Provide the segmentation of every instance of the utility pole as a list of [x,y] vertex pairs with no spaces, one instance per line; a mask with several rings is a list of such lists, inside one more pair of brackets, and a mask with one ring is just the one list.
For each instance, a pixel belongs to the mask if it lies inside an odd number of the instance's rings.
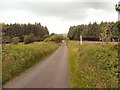
[[116,7],[115,8],[118,13],[118,21],[120,21],[120,0],[117,5],[116,3]]
[[80,34],[80,45],[82,45],[82,36]]
[[[118,23],[119,21],[118,26],[118,30],[120,30],[120,2],[119,0],[118,4],[116,4],[115,8],[118,13]],[[120,38],[118,38],[118,42],[120,42]],[[119,51],[120,51],[120,50],[119,49]],[[120,63],[119,62],[119,64],[120,64]]]
[[[118,13],[118,30],[119,30],[120,30],[120,2],[119,0],[118,4],[116,4],[115,8]],[[120,79],[118,79],[118,88],[120,88]],[[118,61],[118,67],[120,65],[120,61]],[[118,40],[119,41],[117,42],[120,42],[120,38],[118,37],[118,38]],[[119,53],[120,53],[120,49],[118,48],[118,52]],[[120,35],[119,31],[118,32],[118,36],[119,36]],[[119,47],[119,44],[120,43],[118,43],[118,47]],[[119,57],[117,58],[120,58],[120,56],[118,55]],[[120,70],[120,67],[119,68]]]

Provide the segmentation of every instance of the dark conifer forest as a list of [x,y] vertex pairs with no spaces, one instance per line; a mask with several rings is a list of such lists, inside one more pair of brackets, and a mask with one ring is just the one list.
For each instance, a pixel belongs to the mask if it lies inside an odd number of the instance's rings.
[[22,42],[24,41],[24,37],[32,33],[32,35],[33,33],[36,39],[36,41],[42,41],[46,35],[49,35],[49,32],[46,26],[45,27],[40,24],[41,23],[29,24],[31,23],[25,24],[16,24],[18,23],[12,24],[6,24],[2,23],[2,43],[8,43],[12,42],[12,38],[17,37],[19,37],[19,41]]
[[[101,41],[102,35],[105,34],[110,36],[110,41],[118,41],[118,22],[113,23],[115,22],[102,22],[99,24],[98,25],[95,21],[93,24],[89,23],[88,25],[82,24],[83,25],[72,26],[69,28],[68,37],[70,40],[79,40],[80,39],[80,35],[82,35],[83,39],[83,40],[90,41]],[[104,37],[106,38],[105,35]]]

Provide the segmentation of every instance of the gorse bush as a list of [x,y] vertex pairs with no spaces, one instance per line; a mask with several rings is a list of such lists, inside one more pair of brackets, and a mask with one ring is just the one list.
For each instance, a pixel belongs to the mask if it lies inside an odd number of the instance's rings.
[[30,34],[24,37],[24,44],[27,44],[35,42],[36,39],[33,33]]
[[15,37],[13,38],[12,39],[12,43],[14,44],[18,44],[19,42],[19,37]]

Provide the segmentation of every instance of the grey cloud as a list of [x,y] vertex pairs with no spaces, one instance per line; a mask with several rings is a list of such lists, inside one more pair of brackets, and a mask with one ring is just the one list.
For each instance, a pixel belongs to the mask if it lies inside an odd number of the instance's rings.
[[80,8],[79,4],[76,3],[75,5],[71,3],[42,3],[36,4],[32,3],[34,4],[28,4],[26,8],[27,10],[31,10],[33,12],[38,14],[36,15],[43,16],[51,16],[60,17],[64,19],[78,19],[78,17],[82,17],[82,18],[87,16],[87,13],[86,13],[84,8]]
[[9,7],[9,8],[17,10],[17,9],[20,10],[18,9],[24,10],[28,12],[34,13],[35,15],[42,16],[46,16],[46,17],[48,16],[59,17],[63,19],[64,20],[79,20],[87,18],[88,14],[87,11],[90,7],[91,8],[98,10],[103,10],[107,12],[111,12],[114,8],[113,4],[111,3],[113,2],[62,2],[58,3],[52,2],[51,3],[45,2],[21,2],[19,3],[13,4],[10,6]]
[[27,2],[29,3],[23,3],[24,5],[24,9],[29,10],[34,13],[35,13],[40,16],[49,16],[62,17],[60,18],[71,20],[84,19],[88,16],[87,11],[90,7],[91,8],[98,10],[110,11],[109,12],[113,9],[113,8],[111,3],[109,2],[110,3],[106,2],[72,2],[56,3],[31,3]]

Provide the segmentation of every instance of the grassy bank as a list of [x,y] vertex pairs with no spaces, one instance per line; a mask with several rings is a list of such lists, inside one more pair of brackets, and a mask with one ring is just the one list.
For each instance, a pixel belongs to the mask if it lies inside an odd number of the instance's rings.
[[68,45],[69,56],[70,70],[71,78],[71,82],[72,88],[113,88],[118,87],[118,76],[117,78],[118,72],[118,49],[117,45],[116,45],[112,43],[107,45],[105,44],[97,43],[91,42],[93,43],[87,42],[83,42],[83,46],[79,45],[79,42],[75,41],[68,41],[67,45]]
[[4,84],[10,80],[15,76],[19,75],[19,74],[27,69],[32,66],[36,64],[42,60],[46,57],[54,52],[54,51],[61,45],[53,42],[46,42],[48,43],[42,42],[36,42],[31,44],[26,45],[22,44],[14,45],[7,45],[3,48],[2,55],[3,56],[2,59],[2,83]]

